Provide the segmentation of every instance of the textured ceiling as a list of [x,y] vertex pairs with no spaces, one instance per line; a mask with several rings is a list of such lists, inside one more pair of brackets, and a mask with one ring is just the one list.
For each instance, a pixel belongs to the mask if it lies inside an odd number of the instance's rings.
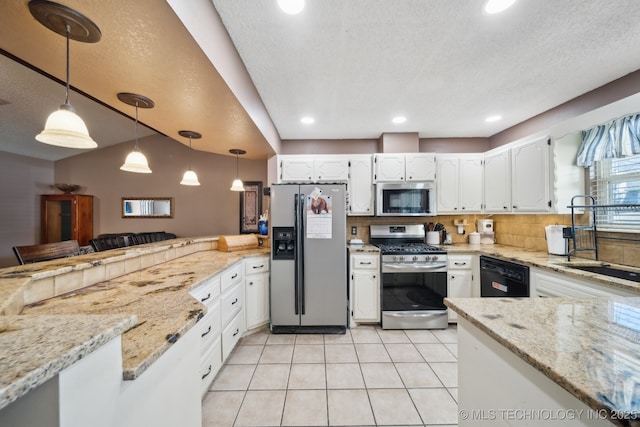
[[[105,1],[61,0],[60,3],[75,9],[88,17],[100,27],[102,38],[98,43],[90,44],[70,41],[70,85],[130,117],[135,117],[135,109],[117,100],[117,92],[134,92],[150,98],[156,103],[154,109],[139,109],[139,119],[143,123],[187,146],[188,140],[177,135],[180,129],[196,130],[204,136],[193,143],[193,149],[229,155],[229,148],[246,149],[248,158],[265,159],[274,151],[215,68],[165,1],[151,0],[113,0]],[[0,150],[51,160],[55,160],[83,152],[38,144],[32,139],[42,128],[48,114],[64,102],[64,87],[4,58],[0,61],[0,98],[10,103],[0,106]],[[0,48],[29,64],[63,81],[65,77],[65,38],[44,27],[30,15],[27,0],[1,1],[0,10]],[[79,94],[71,94],[70,102],[85,121],[93,138],[102,147],[134,139],[134,127],[131,121],[103,106],[82,98]],[[213,7],[205,0],[214,15]],[[143,136],[153,132],[143,131]]]
[[[562,103],[640,68],[640,2],[635,0],[519,0],[503,14],[490,16],[482,13],[483,0],[307,0],[304,12],[294,16],[283,14],[273,1],[237,0],[212,0],[240,54],[280,134],[283,139],[334,138],[378,138],[382,132],[418,132],[421,137],[488,137]],[[308,127],[298,121],[305,115],[315,116],[316,123]],[[404,114],[408,120],[402,125],[391,124],[391,117]],[[504,116],[501,122],[486,124],[483,119],[496,114]]]

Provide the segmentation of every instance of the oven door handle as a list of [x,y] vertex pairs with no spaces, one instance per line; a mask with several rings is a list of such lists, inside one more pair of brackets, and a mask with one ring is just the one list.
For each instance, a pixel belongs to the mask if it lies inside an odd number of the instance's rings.
[[426,265],[420,264],[382,264],[382,272],[391,271],[395,271],[399,272],[406,271],[410,272],[419,271],[425,271],[440,270],[446,268],[447,263],[435,263]]

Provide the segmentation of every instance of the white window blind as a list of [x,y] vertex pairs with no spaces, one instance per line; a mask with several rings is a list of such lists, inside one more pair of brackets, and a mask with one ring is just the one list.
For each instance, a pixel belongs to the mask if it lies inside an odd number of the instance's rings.
[[596,219],[599,228],[624,229],[631,229],[636,230],[640,229],[640,207],[632,207],[628,205],[640,205],[640,155],[628,156],[628,157],[605,159],[597,161],[590,167],[590,187],[591,195],[595,197],[597,205],[611,206],[608,208],[598,209]]

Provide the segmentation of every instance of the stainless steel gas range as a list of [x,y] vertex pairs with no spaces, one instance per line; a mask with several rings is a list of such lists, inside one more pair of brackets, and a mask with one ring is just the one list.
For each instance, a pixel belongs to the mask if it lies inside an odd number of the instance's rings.
[[379,247],[381,252],[381,271],[382,275],[381,288],[382,329],[443,329],[448,327],[448,313],[443,301],[447,294],[447,252],[439,248],[425,244],[425,230],[423,225],[370,225],[371,244]]

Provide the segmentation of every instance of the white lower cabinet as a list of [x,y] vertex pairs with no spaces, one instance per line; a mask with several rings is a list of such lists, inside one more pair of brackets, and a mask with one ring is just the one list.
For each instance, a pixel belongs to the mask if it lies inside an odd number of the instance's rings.
[[190,293],[199,301],[206,306],[207,310],[205,314],[198,322],[194,328],[200,339],[200,388],[203,397],[220,367],[222,363],[221,349],[219,345],[222,327],[220,290],[221,286],[221,275],[216,275],[204,281],[200,286],[193,289]]
[[364,254],[352,254],[350,257],[350,285],[351,317],[354,322],[370,323],[380,321],[380,275],[379,254],[369,253]]
[[259,257],[245,259],[245,313],[246,329],[249,330],[265,324],[269,322],[269,256]]
[[[468,298],[473,296],[472,290],[473,276],[473,255],[454,255],[448,254],[447,279],[447,297],[454,298]],[[453,323],[457,322],[458,315],[452,310],[448,310],[449,323]]]
[[222,366],[221,351],[222,353],[221,337],[219,332],[215,339],[212,343],[208,352],[203,355],[201,359],[200,371],[201,387],[201,395],[204,396],[216,374]]
[[535,268],[530,269],[530,275],[531,297],[567,297],[574,298],[597,297],[625,296],[632,297],[637,297],[639,294],[613,287],[585,280],[576,279],[565,274],[550,272]]
[[231,319],[229,323],[224,329],[222,333],[222,358],[223,362],[225,361],[241,337],[245,329],[244,324],[244,317],[242,313],[238,313]]

